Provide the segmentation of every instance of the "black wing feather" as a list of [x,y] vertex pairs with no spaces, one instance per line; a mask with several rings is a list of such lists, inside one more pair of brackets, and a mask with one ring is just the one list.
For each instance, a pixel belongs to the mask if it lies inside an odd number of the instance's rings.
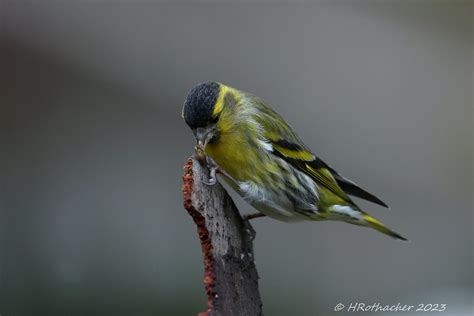
[[320,164],[330,171],[336,181],[342,190],[346,192],[347,194],[361,198],[387,208],[390,207],[386,203],[374,195],[365,190],[352,181],[339,174],[339,173],[330,166],[323,161],[321,159],[317,158],[319,164]]
[[[335,181],[334,185],[331,185],[331,181],[323,176],[324,177],[316,177],[315,180],[324,185],[335,194],[349,202],[354,203],[348,196],[343,196],[346,194],[364,199],[387,208],[388,208],[388,205],[374,195],[361,188],[357,184],[341,175],[333,168],[324,162],[324,161],[312,154],[314,158],[313,160],[301,160],[296,158],[292,158],[280,152],[278,148],[283,148],[297,154],[300,152],[305,152],[310,153],[308,149],[302,145],[279,139],[280,140],[273,140],[272,142],[274,146],[274,154],[285,160],[300,170],[314,178],[315,175],[307,170],[306,165],[310,165],[315,170],[327,170],[327,172],[331,174]],[[345,194],[341,194],[339,190],[343,191]],[[337,184],[338,188],[333,186]]]

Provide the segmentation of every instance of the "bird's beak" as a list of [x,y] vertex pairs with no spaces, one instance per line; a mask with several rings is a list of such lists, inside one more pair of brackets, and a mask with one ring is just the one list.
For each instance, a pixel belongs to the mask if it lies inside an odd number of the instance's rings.
[[205,128],[199,127],[201,128],[196,128],[194,131],[194,135],[197,141],[197,146],[201,148],[202,149],[204,149],[209,141],[214,137],[214,129],[209,127]]

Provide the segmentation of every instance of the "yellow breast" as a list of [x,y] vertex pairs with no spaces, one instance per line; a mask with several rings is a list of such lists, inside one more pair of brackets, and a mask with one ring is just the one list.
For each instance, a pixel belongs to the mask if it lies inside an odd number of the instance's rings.
[[225,133],[220,135],[219,139],[214,143],[207,144],[205,151],[218,165],[221,168],[236,180],[239,181],[246,181],[252,179],[258,175],[263,170],[259,170],[258,165],[262,163],[262,159],[264,159],[258,149],[259,148],[253,148],[244,135],[240,135],[236,133]]

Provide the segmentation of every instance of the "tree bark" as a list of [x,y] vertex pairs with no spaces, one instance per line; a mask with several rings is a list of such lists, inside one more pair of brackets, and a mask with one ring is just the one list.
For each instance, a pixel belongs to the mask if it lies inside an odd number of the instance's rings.
[[207,185],[203,182],[208,180],[209,170],[194,158],[189,158],[184,166],[183,184],[184,206],[196,224],[203,254],[205,270],[204,277],[204,283],[208,299],[208,310],[199,314],[201,316],[215,316],[219,315],[232,316],[248,315],[249,316],[262,315],[262,305],[258,287],[258,275],[255,264],[253,250],[253,240],[255,236],[255,232],[247,220],[242,220],[239,212],[231,198],[222,186],[218,183],[211,186]]

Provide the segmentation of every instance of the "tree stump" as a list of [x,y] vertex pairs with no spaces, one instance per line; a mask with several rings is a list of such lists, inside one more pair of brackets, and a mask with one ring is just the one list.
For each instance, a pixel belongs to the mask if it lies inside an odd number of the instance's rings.
[[201,316],[241,316],[246,315],[250,316],[263,315],[261,300],[258,287],[258,275],[254,261],[253,244],[255,233],[248,220],[243,220],[232,199],[219,183],[211,186],[204,183],[208,181],[209,169],[194,158],[189,158],[184,166],[183,184],[184,206],[193,219],[196,225],[202,249],[205,270],[204,275],[204,283],[208,301],[208,310],[199,314]]

